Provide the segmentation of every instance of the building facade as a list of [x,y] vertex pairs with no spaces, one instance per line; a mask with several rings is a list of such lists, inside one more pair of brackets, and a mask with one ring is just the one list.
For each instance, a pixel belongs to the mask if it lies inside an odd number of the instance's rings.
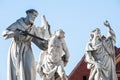
[[[88,80],[89,76],[90,70],[87,69],[87,63],[84,61],[85,57],[86,56],[83,56],[79,63],[77,65],[70,74],[68,78],[68,80]],[[115,57],[116,55],[116,71],[118,78],[118,80],[120,80],[120,48],[115,47],[115,52],[116,50],[115,54],[116,53]]]

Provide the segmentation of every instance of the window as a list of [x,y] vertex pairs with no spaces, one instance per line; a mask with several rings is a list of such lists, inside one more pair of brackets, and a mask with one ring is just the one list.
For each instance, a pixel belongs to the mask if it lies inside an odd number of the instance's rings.
[[83,80],[87,80],[86,76],[83,76]]

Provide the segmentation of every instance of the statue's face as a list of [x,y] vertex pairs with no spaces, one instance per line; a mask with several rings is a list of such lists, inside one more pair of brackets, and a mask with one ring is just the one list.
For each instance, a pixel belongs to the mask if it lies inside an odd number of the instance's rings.
[[100,29],[96,29],[94,32],[94,36],[100,38],[101,38],[101,33]]
[[33,24],[35,20],[36,16],[37,18],[38,13],[34,12],[32,13],[28,13],[27,17],[29,22]]
[[96,29],[95,34],[95,36],[101,38],[101,33],[100,29]]

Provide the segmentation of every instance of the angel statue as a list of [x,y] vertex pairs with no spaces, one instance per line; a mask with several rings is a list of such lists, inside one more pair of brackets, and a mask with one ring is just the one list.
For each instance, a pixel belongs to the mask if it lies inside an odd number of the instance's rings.
[[[47,51],[40,55],[40,56],[37,66],[37,70],[40,75],[41,79],[42,80],[68,80],[68,79],[65,72],[64,68],[67,64],[70,56],[67,46],[64,39],[65,35],[64,37],[65,32],[63,30],[59,29],[60,30],[56,30],[54,34],[50,36],[49,40],[48,41],[48,47]],[[62,51],[66,52],[64,53],[66,54],[62,54]]]

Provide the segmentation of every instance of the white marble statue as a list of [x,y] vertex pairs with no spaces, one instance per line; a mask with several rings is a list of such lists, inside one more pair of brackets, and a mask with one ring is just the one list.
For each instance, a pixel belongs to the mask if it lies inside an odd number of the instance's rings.
[[50,26],[47,21],[45,17],[45,16],[44,14],[41,18],[41,25],[38,27],[39,31],[38,29],[38,34],[37,35],[46,40],[48,40],[49,39],[51,35]]
[[[25,17],[23,17],[19,19],[11,25],[4,31],[3,32],[2,34],[5,39],[13,38],[11,45],[9,49],[7,65],[7,80],[36,80],[36,68],[34,56],[31,48],[31,42],[35,43],[39,48],[44,49],[44,43],[43,45],[44,41],[43,43],[44,40],[39,39],[35,37],[36,36],[41,37],[40,33],[40,28],[35,27],[34,22],[35,18],[37,17],[38,13],[37,11],[33,9],[30,9],[26,11],[27,16]],[[29,35],[27,34],[31,34],[35,36],[33,36]]]
[[[39,32],[42,32],[37,34],[42,36],[40,37],[46,40],[50,40],[49,39],[51,36],[50,26],[47,21],[45,17],[46,16],[42,16],[42,20],[41,23],[42,23],[39,28]],[[41,66],[43,62],[44,57],[47,52],[47,50],[42,50],[39,56],[39,59],[36,63],[36,69],[40,76],[41,77],[43,76],[41,74],[44,72],[42,71],[41,70]]]
[[[48,44],[48,50],[42,54],[41,54],[37,67],[37,71],[39,72],[41,79],[42,80],[67,80],[67,78],[64,68],[66,65],[68,61],[70,55],[65,42],[64,37],[64,31],[60,29],[60,30],[55,31],[55,34],[50,37]],[[63,56],[62,51],[66,52],[65,53]]]
[[115,61],[115,51],[114,47],[116,42],[116,38],[115,34],[113,30],[110,26],[109,22],[107,20],[104,24],[108,29],[108,36],[105,38],[101,38],[101,32],[99,28],[96,28],[96,29],[92,31],[91,35],[90,40],[87,45],[86,48],[85,60],[87,63],[87,68],[91,70],[90,72],[89,79],[90,80],[118,80],[116,74],[115,63],[114,59]]

